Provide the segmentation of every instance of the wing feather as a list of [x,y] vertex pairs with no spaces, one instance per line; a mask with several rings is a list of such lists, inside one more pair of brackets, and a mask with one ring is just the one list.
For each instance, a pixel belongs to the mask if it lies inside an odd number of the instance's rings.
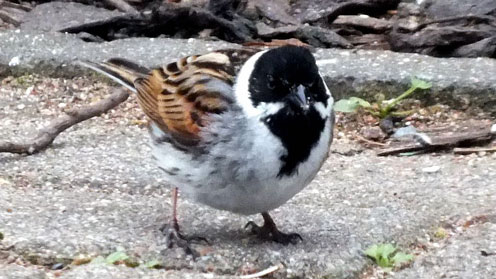
[[232,93],[232,87],[235,81],[236,74],[247,59],[260,50],[258,49],[232,49],[217,51],[203,55],[194,55],[182,58],[177,61],[155,69],[149,70],[134,63],[123,59],[114,59],[98,64],[88,62],[83,64],[104,73],[112,78],[120,81],[131,89],[136,89],[139,103],[145,113],[156,125],[163,132],[182,143],[194,144],[199,140],[201,128],[209,124],[209,114],[219,114],[229,109],[234,104],[234,97]]

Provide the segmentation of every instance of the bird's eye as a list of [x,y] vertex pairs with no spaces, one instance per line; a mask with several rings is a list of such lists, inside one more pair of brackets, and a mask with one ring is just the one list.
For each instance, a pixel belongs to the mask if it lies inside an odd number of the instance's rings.
[[274,89],[276,85],[275,84],[275,80],[273,76],[271,75],[267,75],[268,87],[270,89]]
[[319,79],[317,79],[319,78],[315,79],[311,82],[306,85],[308,89],[309,88],[310,88],[317,84]]

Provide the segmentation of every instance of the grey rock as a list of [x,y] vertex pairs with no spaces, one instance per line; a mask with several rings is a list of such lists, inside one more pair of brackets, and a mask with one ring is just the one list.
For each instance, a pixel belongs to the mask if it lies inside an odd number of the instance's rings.
[[258,22],[256,25],[257,30],[257,34],[263,38],[264,37],[274,37],[279,36],[282,34],[286,35],[291,34],[297,31],[299,27],[295,25],[292,25],[275,28],[271,27],[268,25],[262,22]]
[[281,27],[273,28],[262,22],[256,24],[258,35],[263,38],[297,38],[313,46],[324,47],[330,47],[351,48],[352,46],[348,41],[335,32],[331,30],[319,27],[304,25],[297,26],[295,25],[290,25]]
[[[5,32],[0,32],[0,75],[12,74],[17,75],[30,71],[38,72],[44,75],[72,76],[84,73],[73,63],[77,60],[88,60],[101,61],[115,56],[128,58],[146,66],[158,66],[182,56],[210,51],[220,48],[230,48],[240,46],[220,41],[206,41],[191,39],[138,38],[118,40],[99,44],[82,42],[77,36],[69,34],[36,32],[30,31],[13,30]],[[20,63],[10,63],[17,59]]]
[[[331,22],[338,16],[342,14],[354,14],[363,13],[365,14],[370,13],[379,14],[384,13],[388,10],[395,9],[401,0],[327,0],[297,0],[292,6],[292,10],[296,17],[302,22],[313,22],[326,19]],[[294,12],[297,10],[303,11],[299,13]]]
[[421,10],[420,6],[413,2],[416,2],[414,1],[410,1],[408,2],[404,1],[398,4],[398,15],[401,17],[413,16],[417,16],[421,14]]
[[404,126],[406,127],[402,127],[396,130],[392,136],[392,137],[397,138],[414,135],[418,133],[415,127],[413,126]]
[[359,29],[372,30],[375,32],[384,32],[390,30],[392,27],[392,23],[388,20],[371,17],[366,16],[344,15],[339,15],[333,22],[333,24],[340,25],[346,25],[354,27]]
[[247,12],[253,14],[253,10],[255,10],[259,17],[267,19],[276,24],[286,24],[295,25],[300,23],[297,19],[290,15],[288,12],[290,8],[289,1],[283,0],[274,0],[270,1],[258,0],[252,0],[248,2]]
[[416,54],[395,53],[387,51],[355,51],[318,49],[315,55],[329,87],[337,99],[353,96],[358,96],[370,100],[374,100],[377,94],[385,94],[386,98],[391,98],[397,96],[409,88],[410,78],[414,76],[424,80],[432,82],[433,86],[430,90],[416,92],[412,97],[421,100],[427,104],[443,103],[463,109],[472,108],[478,108],[496,114],[496,76],[491,74],[496,68],[496,61],[488,58],[437,58]]
[[433,18],[435,19],[449,17],[460,16],[464,16],[469,14],[476,15],[491,15],[496,16],[496,1],[490,0],[459,0],[455,1],[451,0],[427,0],[422,3],[423,10],[427,14],[429,18]]
[[[449,48],[453,49],[460,45],[470,44],[491,36],[492,36],[493,32],[485,30],[481,30],[473,28],[468,28],[452,26],[446,27],[432,27],[426,28],[414,34],[393,32],[391,35],[390,42],[392,49],[404,52],[413,51],[428,54],[441,56],[445,52],[449,52]],[[437,47],[441,49],[440,51],[436,52]]]
[[380,127],[376,126],[371,126],[373,127],[364,127],[360,129],[360,133],[365,139],[374,140],[382,140],[386,138],[386,134],[382,131]]
[[54,1],[35,6],[25,17],[24,21],[21,25],[21,29],[27,30],[46,31],[56,31],[77,26],[88,23],[95,22],[111,18],[116,16],[123,15],[123,13],[116,11],[112,11],[105,9],[73,2],[64,2]]
[[316,26],[304,25],[295,32],[295,37],[296,37],[308,43],[313,46],[320,47],[331,47],[350,48],[353,46],[347,40],[342,37],[332,30]]
[[[479,108],[496,114],[496,71],[496,60],[484,58],[436,58],[415,54],[395,53],[387,51],[357,50],[317,49],[315,53],[321,72],[336,99],[352,96],[356,96],[371,100],[380,92],[388,98],[397,96],[409,87],[410,78],[414,76],[434,83],[431,90],[416,93],[412,96],[428,103],[443,103],[462,108]],[[117,56],[133,60],[145,66],[158,66],[184,56],[224,48],[240,47],[239,45],[216,41],[207,41],[192,39],[158,39],[140,38],[120,40],[100,44],[83,42],[73,35],[54,33],[42,33],[16,30],[14,31],[0,32],[0,75],[21,75],[28,72],[37,72],[45,75],[70,77],[85,74],[94,74],[75,65],[76,60],[100,61]]]
[[496,58],[496,35],[491,37],[487,38],[474,43],[462,46],[454,50],[452,55],[456,57],[489,57]]

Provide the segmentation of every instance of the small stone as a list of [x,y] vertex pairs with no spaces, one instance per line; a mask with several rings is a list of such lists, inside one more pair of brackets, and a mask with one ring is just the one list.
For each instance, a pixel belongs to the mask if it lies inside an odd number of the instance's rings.
[[20,60],[19,56],[16,56],[14,57],[10,60],[8,64],[10,67],[19,65],[20,64]]
[[57,264],[53,264],[50,269],[53,270],[59,270],[63,268],[64,266],[64,264],[62,263],[55,263]]
[[26,106],[23,104],[19,104],[19,106],[18,104],[16,108],[19,110],[23,110]]
[[371,140],[381,140],[385,139],[386,135],[381,129],[380,127],[374,126],[372,127],[364,127],[360,130],[360,134],[365,138]]
[[433,173],[437,172],[442,168],[439,166],[430,166],[432,167],[428,167],[422,168],[422,172],[427,173]]

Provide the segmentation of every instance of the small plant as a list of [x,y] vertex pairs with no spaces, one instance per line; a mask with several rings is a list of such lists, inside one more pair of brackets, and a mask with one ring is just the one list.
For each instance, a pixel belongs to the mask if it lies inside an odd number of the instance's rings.
[[411,87],[399,96],[391,100],[385,101],[381,98],[378,99],[376,103],[372,104],[360,98],[356,97],[352,97],[348,99],[342,99],[335,103],[334,108],[336,111],[348,113],[355,112],[360,107],[361,107],[372,114],[381,118],[386,118],[387,116],[394,115],[399,116],[404,115],[408,115],[410,112],[393,112],[396,105],[402,100],[410,96],[415,90],[420,89],[428,89],[432,87],[432,83],[421,80],[416,78],[411,78]]
[[150,261],[149,261],[145,263],[144,262],[144,267],[151,269],[158,269],[163,267],[162,263],[160,261],[156,260],[152,260]]
[[[85,264],[90,262],[93,264],[101,264],[118,265],[123,264],[129,267],[134,268],[140,266],[139,262],[126,254],[122,249],[117,251],[110,254],[106,257],[100,256],[92,259],[85,257],[81,257],[73,261],[73,265],[78,265]],[[141,264],[141,266],[152,269],[158,269],[163,268],[163,264],[157,260],[152,260]]]
[[116,265],[123,264],[129,267],[135,267],[139,266],[139,263],[127,255],[124,251],[120,250],[113,253],[112,253],[106,257],[99,256],[90,261],[92,262],[90,263],[97,264],[105,264]]
[[442,239],[446,238],[448,235],[447,231],[444,228],[440,227],[435,231],[434,236],[435,238]]
[[384,270],[389,271],[394,267],[398,267],[405,263],[409,262],[413,259],[413,255],[404,253],[398,251],[398,248],[393,245],[388,243],[389,244],[375,244],[371,246],[365,250],[365,254],[369,257],[374,260],[376,264],[383,268]]
[[121,262],[123,262],[129,259],[129,257],[125,252],[121,251],[117,251],[113,253],[112,253],[105,258],[105,262],[108,264],[117,264]]

